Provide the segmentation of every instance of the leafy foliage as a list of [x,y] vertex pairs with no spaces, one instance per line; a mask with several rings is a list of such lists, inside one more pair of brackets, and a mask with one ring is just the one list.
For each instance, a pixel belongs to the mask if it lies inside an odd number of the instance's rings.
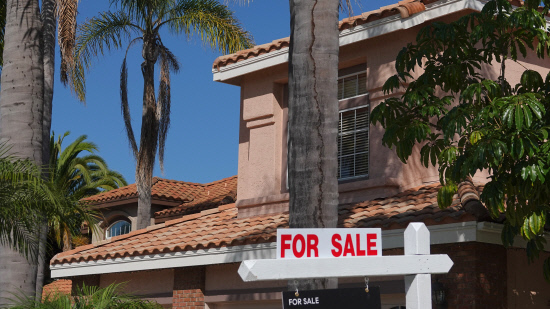
[[[49,179],[43,179],[41,170],[28,160],[21,160],[7,154],[10,147],[4,143],[0,145],[0,244],[9,246],[20,252],[30,259],[37,258],[38,241],[37,237],[39,225],[35,223],[43,219],[47,220],[53,235],[61,243],[70,244],[71,237],[79,233],[82,222],[88,222],[90,227],[95,220],[96,214],[78,200],[104,191],[126,185],[124,178],[116,172],[109,170],[104,160],[93,152],[98,149],[94,144],[86,141],[86,136],[81,136],[62,151],[62,142],[67,133],[63,137],[59,137],[56,143],[52,134],[51,147],[50,167],[47,174]],[[90,152],[90,155],[80,157],[81,152]]]
[[72,222],[75,216],[83,218],[88,215],[77,203],[68,196],[62,194],[52,186],[50,182],[44,180],[41,175],[41,170],[28,160],[23,160],[7,155],[9,148],[5,143],[0,145],[0,244],[12,247],[30,260],[36,259],[38,251],[38,222],[42,220],[62,222]]
[[[527,242],[527,254],[533,260],[545,246],[545,228],[550,209],[550,112],[550,75],[526,68],[523,61],[527,56],[531,59],[548,57],[550,50],[550,39],[545,16],[549,12],[550,0],[543,1],[544,6],[539,8],[540,1],[525,1],[524,6],[514,9],[508,0],[492,0],[485,5],[481,12],[469,14],[449,24],[436,22],[423,28],[418,34],[416,43],[407,45],[398,55],[396,62],[397,74],[387,80],[383,88],[386,93],[404,91],[404,95],[387,99],[372,111],[372,124],[380,123],[385,129],[383,144],[396,149],[399,158],[406,163],[416,145],[421,146],[420,155],[423,166],[438,166],[442,186],[437,197],[440,207],[449,207],[457,190],[457,185],[482,170],[490,171],[491,176],[481,195],[481,199],[493,217],[505,216],[502,240],[505,245],[512,245],[515,235],[521,235]],[[518,83],[511,85],[509,79],[513,75],[505,70],[509,64],[524,68]],[[550,260],[545,262],[545,275],[550,279]]]
[[36,210],[37,206],[41,206],[40,202],[41,192],[34,186],[40,182],[36,167],[28,160],[19,160],[6,155],[7,148],[5,144],[2,144],[0,158],[0,244],[9,246],[28,257],[34,258],[37,249],[36,226],[35,222],[39,214]]
[[[64,218],[53,218],[49,220],[50,232],[58,244],[62,244],[64,251],[71,249],[72,238],[79,235],[82,223],[87,222],[88,226],[93,227],[94,220],[97,215],[83,204],[82,199],[102,192],[128,185],[123,176],[117,172],[109,169],[103,158],[96,154],[97,146],[93,143],[86,140],[88,136],[82,135],[63,149],[62,145],[64,138],[68,136],[70,132],[66,132],[63,136],[59,136],[55,140],[55,133],[51,134],[50,143],[49,182],[51,186],[58,194],[66,197],[82,211],[75,212],[73,206],[66,209]],[[85,152],[89,154],[82,156]]]
[[37,301],[32,297],[17,296],[16,305],[11,309],[104,309],[159,309],[163,307],[158,304],[150,301],[139,299],[131,295],[122,293],[123,284],[112,284],[104,288],[92,286],[83,286],[77,288],[74,296],[58,293],[49,294],[41,301]]

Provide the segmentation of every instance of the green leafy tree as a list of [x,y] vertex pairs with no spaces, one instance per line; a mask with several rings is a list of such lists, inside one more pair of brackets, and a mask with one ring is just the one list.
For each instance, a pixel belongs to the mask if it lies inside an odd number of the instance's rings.
[[[481,195],[481,200],[493,217],[505,216],[502,240],[505,245],[512,245],[515,235],[521,235],[527,242],[527,252],[530,259],[536,258],[545,245],[544,235],[550,208],[550,112],[550,75],[525,68],[521,61],[530,55],[541,59],[549,55],[550,39],[546,21],[550,1],[544,0],[544,7],[539,7],[540,1],[525,1],[524,6],[514,9],[508,0],[493,0],[488,2],[480,12],[469,14],[451,23],[434,23],[423,28],[419,33],[415,43],[411,43],[399,53],[396,62],[397,74],[386,81],[383,91],[390,93],[406,87],[403,96],[390,98],[372,110],[372,124],[380,123],[385,129],[382,143],[395,149],[399,158],[406,163],[416,145],[421,146],[420,155],[423,164],[437,166],[442,186],[438,194],[438,204],[444,208],[450,205],[458,184],[482,170],[488,170],[491,176]],[[524,69],[518,84],[510,84],[508,80],[513,75],[505,70],[511,63]],[[545,277],[550,281],[550,259],[544,262]]]
[[[109,169],[103,158],[96,154],[97,146],[93,143],[86,140],[88,136],[82,135],[63,149],[62,145],[64,138],[68,136],[70,132],[66,132],[63,136],[59,136],[55,140],[55,134],[51,134],[50,144],[49,181],[52,187],[61,195],[65,195],[80,207],[88,210],[80,201],[81,199],[106,191],[118,188],[127,184],[123,176],[117,172]],[[70,221],[49,220],[50,232],[53,234],[56,241],[63,246],[63,252],[72,249],[72,237],[79,234],[81,225],[85,221],[93,221],[93,213],[89,213],[87,217],[83,219],[80,215],[71,216],[72,208],[68,209],[67,217],[73,219]]]
[[112,284],[104,288],[92,286],[85,286],[77,287],[74,296],[60,293],[54,293],[46,295],[43,300],[36,300],[32,298],[24,296],[16,296],[14,301],[16,305],[9,308],[14,309],[109,309],[159,309],[163,308],[157,303],[145,300],[139,299],[131,295],[122,292],[123,284]]
[[[186,36],[199,35],[203,42],[215,50],[227,53],[250,47],[252,43],[250,34],[241,28],[239,24],[227,7],[213,0],[113,0],[110,2],[119,6],[120,10],[113,12],[104,12],[88,21],[79,28],[75,57],[75,66],[70,76],[74,89],[81,100],[85,98],[84,72],[90,68],[93,59],[112,49],[122,48],[124,42],[128,42],[127,52],[136,43],[141,42],[143,60],[141,67],[144,82],[143,93],[141,130],[139,148],[134,136],[129,109],[127,89],[127,64],[125,56],[122,64],[120,89],[122,113],[131,150],[136,160],[136,183],[138,194],[138,212],[137,227],[141,229],[151,224],[151,190],[153,171],[156,155],[158,151],[160,165],[163,170],[165,143],[170,122],[170,73],[179,71],[179,64],[175,56],[163,43],[161,36],[161,30],[165,29],[177,34]],[[158,95],[155,94],[155,65],[158,60],[160,69],[160,79]]]

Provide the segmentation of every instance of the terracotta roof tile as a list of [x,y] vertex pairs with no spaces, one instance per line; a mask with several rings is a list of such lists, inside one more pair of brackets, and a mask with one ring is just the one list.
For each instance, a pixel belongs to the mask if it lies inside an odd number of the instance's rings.
[[71,294],[72,286],[72,281],[70,280],[64,279],[60,279],[46,285],[44,285],[42,294],[42,298],[44,299],[49,296],[52,295],[52,296],[59,293],[60,294]]
[[[180,218],[167,221],[162,224],[115,237],[98,244],[78,247],[73,250],[56,255],[50,263],[55,264],[95,260],[103,260],[111,258],[134,256],[209,248],[269,242],[275,241],[277,228],[288,227],[288,214],[284,213],[237,219],[237,209],[233,203],[197,213],[186,215]],[[418,221],[431,225],[470,221],[475,221],[476,217],[464,210],[457,194],[450,208],[442,210],[437,206],[437,193],[440,184],[434,184],[411,189],[391,197],[366,201],[360,203],[340,205],[338,226],[343,227],[380,227],[384,229],[405,228],[409,222]],[[414,199],[418,195],[423,195],[423,199]]]
[[[339,22],[339,30],[341,31],[387,17],[399,14],[402,19],[425,10],[425,3],[435,2],[428,0],[405,0],[392,5],[386,6],[379,9],[363,13],[357,16],[346,18]],[[255,57],[285,48],[289,46],[289,37],[273,41],[270,43],[259,45],[249,49],[243,50],[233,54],[218,57],[213,64],[213,69],[219,69],[225,66],[236,63],[240,61]]]
[[203,185],[203,191],[201,196],[192,201],[184,203],[176,207],[163,210],[155,213],[155,218],[164,218],[183,215],[192,213],[196,213],[203,210],[217,207],[218,206],[235,202],[237,197],[237,176],[231,177]]
[[[179,206],[159,212],[157,214],[163,217],[194,212],[233,202],[236,198],[237,176],[233,176],[215,182],[204,184],[165,179],[156,177],[153,178],[152,197],[155,199],[183,202]],[[127,186],[109,191],[84,199],[84,201],[97,205],[109,202],[137,197],[137,191],[135,183]]]

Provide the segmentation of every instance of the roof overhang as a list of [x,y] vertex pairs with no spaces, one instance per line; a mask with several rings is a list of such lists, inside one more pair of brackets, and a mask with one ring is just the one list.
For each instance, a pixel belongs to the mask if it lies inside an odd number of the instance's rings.
[[[94,209],[100,209],[113,207],[122,205],[126,205],[138,202],[138,197],[130,197],[128,198],[119,198],[108,201],[90,203]],[[158,205],[171,207],[175,207],[189,201],[176,200],[160,199],[152,197],[151,202],[154,205]]]
[[[58,264],[50,265],[52,278],[58,278],[88,275],[161,269],[230,263],[240,262],[244,260],[255,259],[271,259],[276,257],[276,243],[270,243],[192,250],[180,252],[116,258],[112,259]],[[432,245],[471,242],[475,242],[502,245],[500,233],[503,225],[495,223],[470,221],[466,222],[428,226],[430,233],[430,241]],[[404,243],[403,234],[405,229],[396,229],[382,231],[382,239],[383,249],[403,248]],[[526,243],[519,235],[515,240],[514,245],[525,248]],[[546,236],[547,242],[545,250],[550,252],[550,236]]]
[[[430,20],[454,13],[469,9],[480,12],[487,0],[442,0],[426,5],[426,9],[407,18],[403,18],[398,14],[341,31],[339,41],[340,46],[344,46],[386,34],[400,30],[408,29]],[[286,63],[288,62],[288,47],[282,49],[254,57],[212,70],[213,76],[212,80],[236,85],[240,76]]]

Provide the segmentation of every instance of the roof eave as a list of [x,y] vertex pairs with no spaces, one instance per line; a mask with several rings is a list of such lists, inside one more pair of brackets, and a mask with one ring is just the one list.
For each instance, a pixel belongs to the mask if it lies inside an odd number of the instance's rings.
[[[132,256],[115,258],[104,260],[93,260],[50,265],[52,278],[61,278],[88,275],[161,269],[240,262],[244,260],[264,258],[274,258],[276,251],[276,242],[271,242],[264,243],[191,250],[180,252],[171,252],[139,256]],[[498,223],[467,221],[461,222],[428,226],[430,233],[430,241],[432,245],[471,242],[475,242],[502,245],[500,235],[503,225]],[[384,249],[403,248],[403,235],[404,229],[382,230],[383,239],[382,244]],[[525,246],[525,241],[518,235],[513,243],[517,246]],[[550,251],[550,236],[546,236],[548,241],[545,250]]]
[[[138,196],[129,196],[131,197],[117,198],[112,200],[90,203],[91,206],[96,209],[100,209],[112,207],[134,203],[138,202]],[[180,205],[185,202],[188,202],[188,200],[170,199],[163,199],[165,198],[160,199],[153,196],[151,202],[151,203],[155,205],[159,205],[171,207],[175,207]]]
[[[487,1],[483,0],[452,0],[450,1],[437,1],[426,5],[425,10],[404,18],[399,14],[394,15],[346,29],[340,32],[340,46],[344,46],[400,30],[405,30],[436,18],[469,9],[471,10],[480,11]],[[212,70],[214,81],[235,85],[239,85],[241,76],[254,72],[273,67],[277,65],[288,63],[288,46],[284,48],[224,66],[219,67]]]

